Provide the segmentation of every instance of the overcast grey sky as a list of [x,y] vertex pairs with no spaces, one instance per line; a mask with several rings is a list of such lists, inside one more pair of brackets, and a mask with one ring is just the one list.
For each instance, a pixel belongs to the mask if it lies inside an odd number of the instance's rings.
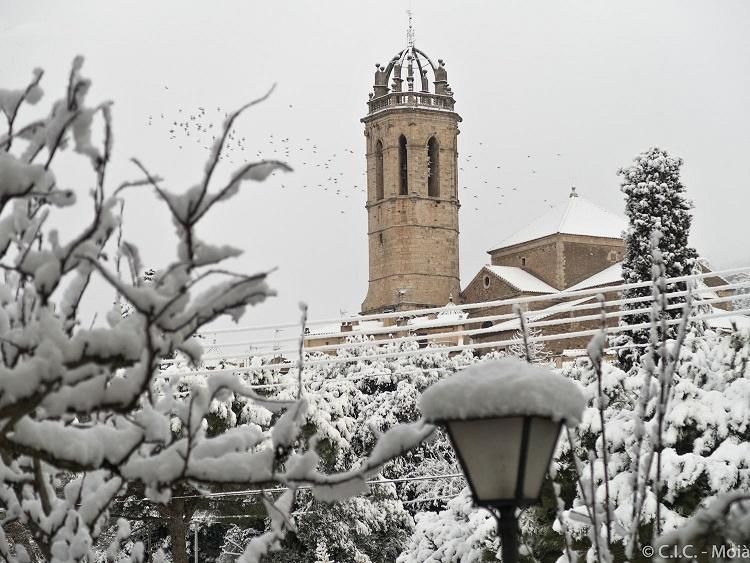
[[[247,250],[237,267],[247,271],[279,266],[271,281],[280,297],[246,315],[243,325],[294,320],[298,300],[308,300],[312,318],[337,316],[341,309],[356,313],[366,292],[367,276],[363,117],[376,63],[384,63],[405,45],[406,9],[415,11],[416,44],[434,59],[445,58],[460,115],[461,276],[464,286],[486,260],[485,251],[552,205],[565,200],[573,183],[584,196],[610,210],[622,214],[623,203],[615,170],[655,143],[684,158],[683,180],[695,205],[691,242],[717,267],[750,264],[748,233],[750,137],[750,2],[739,1],[520,2],[359,1],[281,2],[231,1],[212,2],[54,1],[0,0],[0,87],[23,87],[35,66],[45,68],[46,103],[60,96],[73,55],[85,54],[84,75],[93,78],[92,101],[114,99],[116,161],[110,184],[138,174],[127,158],[138,156],[174,190],[189,188],[201,175],[207,135],[193,130],[190,137],[171,124],[197,114],[196,122],[220,124],[224,112],[264,93],[274,82],[278,87],[268,102],[247,112],[237,125],[244,149],[235,146],[232,159],[280,158],[286,145],[294,174],[276,176],[264,184],[246,185],[239,196],[216,211],[200,232],[210,242],[230,242]],[[146,193],[131,192],[127,201],[125,237],[141,244],[147,264],[161,265],[173,254],[172,228],[163,209]],[[81,179],[81,169],[62,159],[65,187]]]

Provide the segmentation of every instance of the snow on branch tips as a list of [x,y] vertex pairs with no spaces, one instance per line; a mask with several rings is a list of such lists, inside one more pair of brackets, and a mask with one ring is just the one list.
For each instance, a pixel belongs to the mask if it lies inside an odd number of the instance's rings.
[[[264,100],[270,93],[231,114],[205,166],[201,180],[186,190],[169,189],[137,159],[133,160],[144,177],[109,188],[106,171],[112,157],[112,106],[109,102],[87,105],[92,82],[82,76],[83,58],[76,57],[60,97],[50,105],[48,116],[23,126],[17,123],[26,105],[42,101],[41,71],[35,71],[29,84],[20,89],[0,90],[0,107],[7,126],[0,134],[0,351],[0,560],[12,562],[30,561],[31,555],[48,562],[94,561],[98,552],[115,561],[143,561],[146,553],[127,520],[118,523],[111,510],[125,495],[142,510],[163,510],[170,515],[171,551],[176,563],[185,553],[185,492],[196,495],[239,487],[287,489],[281,498],[263,497],[272,524],[269,532],[243,547],[243,561],[258,561],[294,527],[292,513],[297,485],[325,487],[332,497],[342,498],[358,491],[351,483],[361,483],[382,465],[417,444],[432,431],[427,425],[396,427],[387,432],[363,466],[338,475],[319,471],[315,436],[303,431],[309,406],[306,394],[278,400],[255,393],[248,376],[224,373],[209,377],[184,371],[162,372],[162,360],[169,358],[191,366],[200,362],[203,350],[196,332],[223,315],[237,321],[249,306],[258,304],[274,294],[267,284],[268,273],[248,274],[226,270],[222,264],[242,251],[232,245],[205,242],[196,237],[196,226],[217,203],[235,196],[242,181],[266,181],[273,172],[292,170],[282,161],[264,161],[242,165],[221,185],[216,172],[224,141],[242,111]],[[151,186],[165,203],[177,228],[177,251],[172,262],[144,273],[137,245],[123,240],[122,199],[130,186]],[[51,225],[59,207],[70,205],[87,192],[62,188],[54,171],[56,154],[70,147],[93,168],[93,213],[67,241]],[[274,427],[247,422],[219,434],[211,429],[218,405],[228,397],[241,398]],[[116,292],[115,307],[97,324],[79,315],[94,276]],[[130,274],[127,282],[107,259],[107,255],[126,258]],[[111,536],[101,536],[109,524]]]

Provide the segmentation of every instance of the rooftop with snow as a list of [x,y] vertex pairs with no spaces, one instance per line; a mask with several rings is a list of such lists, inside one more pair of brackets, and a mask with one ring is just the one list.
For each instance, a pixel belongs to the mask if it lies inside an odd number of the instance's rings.
[[557,205],[534,221],[493,246],[489,252],[557,234],[565,234],[620,239],[627,226],[627,222],[624,218],[601,207],[578,195],[573,187],[567,203]]

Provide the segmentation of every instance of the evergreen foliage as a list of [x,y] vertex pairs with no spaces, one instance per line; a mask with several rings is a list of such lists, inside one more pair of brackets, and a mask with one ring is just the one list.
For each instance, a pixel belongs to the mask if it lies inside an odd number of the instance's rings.
[[[661,148],[653,147],[635,157],[633,164],[617,171],[622,178],[621,190],[625,196],[625,211],[629,224],[625,237],[626,249],[622,267],[624,283],[632,283],[652,280],[652,239],[655,232],[661,233],[657,244],[665,264],[667,278],[691,274],[696,263],[697,252],[687,244],[692,218],[690,212],[693,203],[685,198],[685,188],[680,179],[681,158],[671,156]],[[614,339],[615,345],[646,344],[649,338],[648,329],[639,329]],[[625,348],[618,351],[618,359],[621,367],[626,370],[631,368],[639,355],[639,348]],[[649,313],[643,312],[622,317],[622,323],[632,325],[649,322]],[[623,290],[621,298],[647,297],[651,295],[651,287]],[[640,302],[622,305],[625,310],[643,309],[648,303]],[[679,283],[668,286],[668,291],[685,290],[688,284]],[[668,312],[671,319],[679,318],[681,311],[679,307]],[[668,330],[666,338],[674,338],[674,326]],[[685,300],[680,298],[673,298],[673,304]]]
[[[750,489],[750,475],[747,424],[750,400],[750,333],[742,332],[724,336],[708,331],[701,338],[690,335],[681,351],[675,376],[673,405],[665,420],[662,476],[667,490],[661,510],[663,530],[668,534],[691,524],[695,514],[704,514],[703,509],[714,499],[721,500],[725,494]],[[609,551],[617,562],[624,560],[626,534],[633,521],[632,461],[636,451],[637,426],[643,424],[646,450],[651,447],[656,424],[654,398],[649,401],[643,418],[639,424],[638,402],[646,382],[649,387],[656,387],[655,377],[642,368],[628,372],[603,363],[603,382],[613,534]],[[593,485],[600,511],[604,505],[605,489],[602,458],[594,459],[594,483],[589,472],[591,455],[602,446],[597,404],[599,395],[596,374],[589,360],[582,359],[562,370],[563,374],[579,383],[589,401],[582,423],[574,433],[575,447],[571,449],[567,440],[561,440],[553,465],[554,480],[564,507],[562,516],[572,536],[572,548],[581,560],[598,561],[591,551],[591,527],[585,508],[587,502],[580,488],[581,483],[589,492]],[[487,512],[473,507],[468,489],[464,489],[444,510],[417,513],[415,530],[399,559],[399,563],[422,563],[426,561],[457,561],[462,563],[499,560],[494,520]],[[548,481],[540,505],[524,511],[519,525],[526,552],[521,561],[564,561],[564,544]],[[645,488],[646,500],[637,521],[641,545],[651,545],[656,511],[656,499],[653,480]],[[725,541],[730,533],[732,541],[750,540],[749,512],[734,514],[733,527],[715,535],[715,528],[707,525],[712,543]],[[578,482],[575,459],[583,469],[582,479]],[[633,561],[646,561],[636,551]]]
[[[431,384],[476,361],[472,354],[466,353],[451,357],[436,346],[434,353],[413,357],[369,357],[390,352],[397,353],[418,349],[418,343],[394,341],[362,347],[365,337],[355,336],[347,339],[352,346],[339,349],[335,357],[349,362],[305,368],[304,379],[310,402],[307,421],[309,430],[318,436],[317,450],[326,469],[340,471],[357,467],[382,432],[396,425],[420,420],[419,400],[422,391]],[[297,532],[286,537],[284,554],[275,556],[278,562],[313,563],[324,554],[319,542],[325,542],[325,553],[334,561],[360,561],[364,563],[392,563],[403,549],[413,531],[413,515],[419,511],[440,509],[463,488],[463,478],[440,479],[370,486],[370,494],[333,504],[316,501],[301,493],[299,505],[307,508],[296,518]],[[435,437],[383,467],[380,478],[393,479],[460,473],[451,446],[440,431]],[[326,359],[325,355],[313,355],[310,359]]]
[[[552,354],[546,348],[544,341],[533,341],[533,339],[543,335],[541,328],[527,328],[526,343],[523,342],[515,344],[511,344],[508,348],[508,353],[531,363],[548,363]],[[524,340],[524,335],[523,331],[519,329],[514,334],[513,339]]]

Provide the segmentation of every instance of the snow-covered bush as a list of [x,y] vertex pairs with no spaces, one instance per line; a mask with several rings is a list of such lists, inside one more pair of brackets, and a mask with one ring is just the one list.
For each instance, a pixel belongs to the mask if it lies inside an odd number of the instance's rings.
[[[384,432],[400,424],[410,424],[420,420],[419,399],[423,390],[433,383],[476,361],[472,354],[466,353],[451,357],[437,346],[431,353],[412,356],[394,355],[417,350],[417,343],[398,341],[370,341],[362,336],[354,336],[332,357],[320,354],[310,355],[302,377],[309,401],[305,431],[316,433],[318,450],[324,467],[332,471],[345,471],[358,466]],[[334,561],[392,562],[402,549],[413,530],[412,515],[422,509],[439,509],[465,485],[461,476],[390,483],[394,479],[428,477],[460,474],[452,449],[440,430],[433,438],[385,465],[380,474],[383,484],[371,486],[371,494],[330,505],[310,499],[304,492],[300,493],[300,505],[303,509],[296,519],[297,532],[286,539],[284,552],[279,561],[312,562],[324,552]],[[296,388],[292,385],[274,394],[279,399],[290,397]]]
[[507,349],[507,353],[514,356],[528,361],[532,363],[544,364],[551,363],[552,353],[547,350],[544,341],[533,340],[543,335],[541,328],[527,328],[525,335],[523,330],[519,329],[513,334],[513,339],[521,342],[509,345]]
[[438,512],[422,512],[416,516],[416,529],[404,551],[398,559],[398,563],[422,563],[426,561],[443,562],[453,561],[459,563],[476,563],[484,561],[500,560],[499,551],[499,542],[496,536],[496,520],[488,511],[475,509],[468,486],[455,498],[448,502],[446,509]]
[[[658,495],[662,498],[659,512],[664,544],[677,545],[697,536],[713,545],[750,539],[750,525],[745,494],[750,487],[750,440],[750,335],[745,331],[726,336],[707,331],[699,335],[687,333],[675,365],[668,405],[661,428],[663,434],[660,477],[664,489],[658,494],[657,467],[658,398],[659,370],[649,371],[646,366],[627,372],[603,361],[600,378],[590,358],[562,369],[561,373],[579,384],[589,402],[581,423],[572,434],[575,446],[572,450],[567,439],[561,440],[553,464],[553,477],[562,506],[557,515],[550,486],[545,489],[540,506],[525,510],[520,519],[521,544],[530,560],[565,560],[566,551],[594,561],[625,560],[628,545],[636,557],[639,545],[653,545]],[[499,559],[494,520],[487,512],[473,508],[467,488],[444,509],[415,515],[415,530],[398,561],[405,563],[432,561],[482,561]],[[596,541],[607,541],[605,529],[607,497],[610,509],[610,544],[593,550],[591,514],[597,519]],[[605,480],[601,417],[598,405],[602,405],[606,428],[607,478]],[[563,540],[561,523],[565,524],[571,540],[567,549]],[[739,496],[731,510],[724,510],[729,500]],[[645,405],[641,401],[645,387],[649,391]],[[606,341],[600,336],[593,347]]]
[[[303,394],[276,401],[258,394],[246,382],[229,373],[217,373],[183,389],[178,373],[165,384],[159,376],[162,359],[180,355],[197,364],[203,351],[194,332],[223,315],[239,320],[249,305],[256,305],[273,294],[263,273],[251,275],[227,271],[222,262],[241,253],[237,248],[202,241],[195,227],[218,204],[235,196],[244,181],[263,181],[276,170],[290,170],[283,162],[267,161],[242,165],[220,183],[217,168],[224,142],[240,112],[261,100],[250,103],[228,117],[197,183],[180,194],[167,189],[160,178],[135,159],[141,178],[112,190],[107,185],[107,168],[112,155],[111,104],[86,105],[91,82],[81,76],[82,58],[76,58],[60,99],[53,104],[47,117],[19,127],[17,120],[24,103],[35,104],[42,98],[41,71],[36,71],[27,88],[0,91],[0,106],[8,126],[0,138],[0,261],[4,274],[0,286],[0,498],[3,509],[0,554],[8,562],[26,562],[37,548],[46,562],[94,561],[93,543],[101,533],[115,498],[136,483],[153,502],[168,503],[176,490],[221,486],[264,487],[272,483],[289,488],[277,498],[263,497],[270,521],[268,530],[245,545],[239,561],[256,561],[279,543],[294,522],[291,515],[297,485],[311,484],[315,494],[331,500],[364,491],[368,474],[431,434],[432,428],[421,423],[394,427],[375,442],[370,456],[347,472],[331,475],[320,472],[313,437],[301,433],[311,403]],[[119,220],[116,211],[126,188],[135,185],[151,186],[168,208],[177,235],[174,261],[157,269],[151,283],[144,285],[138,249],[124,240],[115,250],[130,264],[131,281],[123,280],[107,261]],[[53,173],[54,156],[69,146],[88,160],[93,170],[93,215],[68,241],[50,224],[59,208],[75,204],[79,194]],[[244,397],[275,415],[275,425],[268,431],[253,423],[241,424],[213,436],[207,429],[214,402],[232,395]],[[109,285],[132,310],[126,317],[118,307],[107,314],[105,326],[82,324],[78,312],[94,275]],[[123,555],[122,548],[130,543],[131,525],[121,518],[106,553],[111,560],[145,561],[144,544],[137,542]],[[173,561],[185,561],[186,555],[172,546]],[[95,128],[101,128],[102,144],[96,143]]]
[[[737,310],[750,309],[750,286],[743,286],[735,290],[735,293],[740,297],[734,301],[733,308]],[[727,280],[733,283],[743,283],[747,284],[750,280],[750,272],[742,272],[729,277],[728,275]]]
[[[663,446],[659,478],[663,484],[662,501],[658,504],[657,457],[657,431],[658,376],[645,367],[626,373],[616,367],[603,364],[603,377],[608,463],[608,481],[613,553],[624,553],[627,546],[637,551],[638,545],[651,544],[656,531],[657,513],[660,518],[659,528],[668,534],[677,529],[712,499],[735,490],[746,491],[750,485],[749,445],[750,409],[750,335],[746,333],[720,336],[709,331],[700,337],[688,336],[680,351],[672,381],[669,405],[662,424]],[[565,369],[564,373],[581,384],[589,400],[589,407],[577,432],[576,456],[586,465],[582,480],[584,488],[591,487],[591,475],[588,469],[592,451],[601,452],[601,426],[598,408],[597,378],[589,361],[582,361],[576,366]],[[587,543],[591,523],[582,507],[592,500],[585,501],[579,489],[573,508],[567,514],[574,536]],[[599,455],[594,462],[594,487],[596,491],[596,504],[604,515],[606,496],[603,459]],[[645,405],[641,400],[645,389],[650,389]]]

